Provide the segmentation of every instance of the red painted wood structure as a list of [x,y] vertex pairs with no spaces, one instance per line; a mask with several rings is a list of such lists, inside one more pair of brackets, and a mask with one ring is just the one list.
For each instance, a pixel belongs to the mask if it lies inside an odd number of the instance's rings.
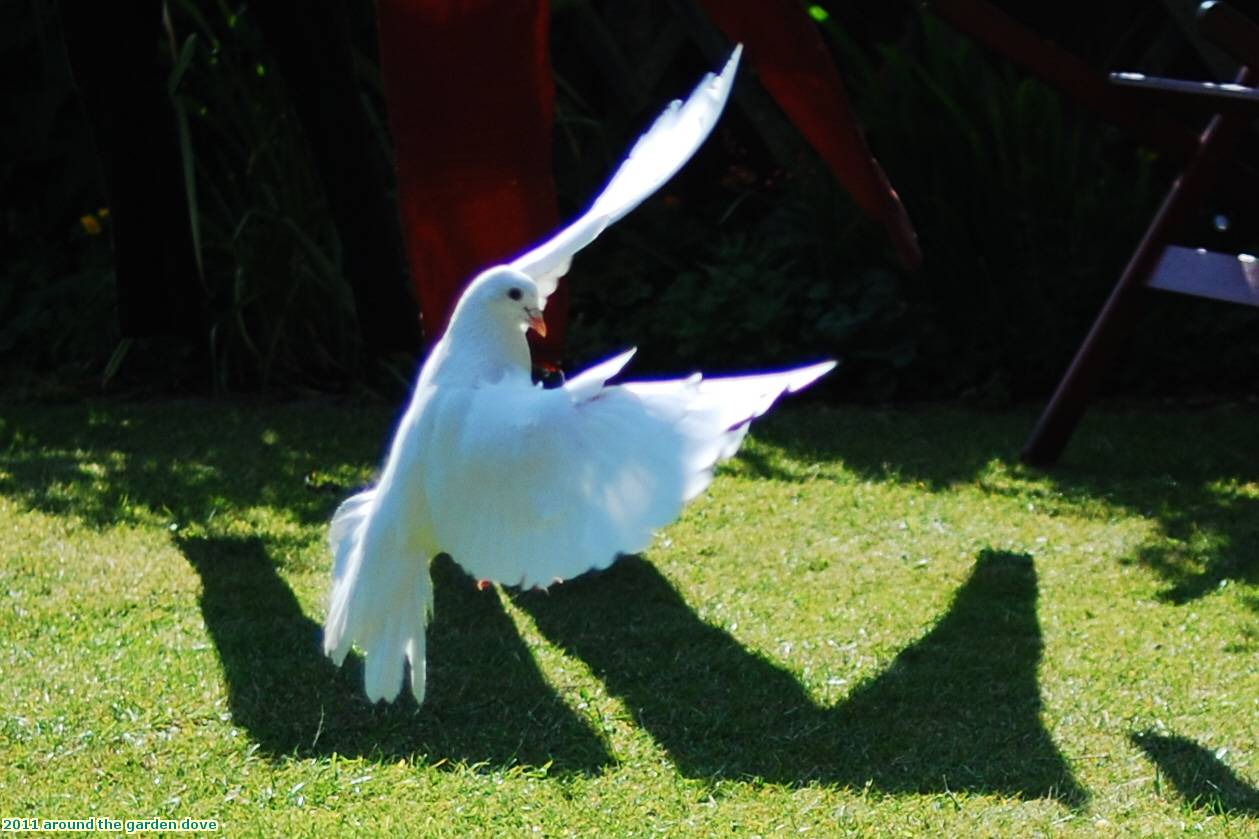
[[[1259,115],[1259,95],[1254,68],[1259,68],[1259,24],[1222,2],[1207,2],[1200,5],[1198,20],[1201,31],[1243,65],[1234,83],[1222,84],[1147,77],[1137,74],[1113,73],[1109,80],[1074,57],[1065,54],[982,0],[928,0],[933,11],[954,26],[1071,95],[1098,114],[1127,129],[1159,150],[1185,162],[1042,414],[1021,454],[1024,461],[1037,466],[1056,463],[1081,418],[1098,380],[1140,307],[1143,291],[1155,289],[1259,307],[1259,265],[1254,254],[1222,254],[1173,244],[1180,227],[1218,185],[1221,171],[1227,167],[1250,120]],[[1163,107],[1173,102],[1189,102],[1213,113],[1205,128],[1197,136],[1163,115]]]
[[[549,59],[549,12],[546,0],[379,0],[377,7],[381,69],[397,163],[398,191],[408,263],[422,313],[426,344],[439,337],[464,285],[480,270],[508,259],[556,229],[559,221],[551,164],[554,88]],[[550,347],[562,342],[567,295],[563,284],[550,301],[548,314]]]

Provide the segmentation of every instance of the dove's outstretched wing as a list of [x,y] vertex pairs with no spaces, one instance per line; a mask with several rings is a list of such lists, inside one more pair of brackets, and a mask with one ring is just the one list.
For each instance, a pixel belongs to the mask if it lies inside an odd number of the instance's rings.
[[669,180],[690,158],[711,132],[728,98],[741,54],[741,45],[735,48],[720,75],[707,74],[686,101],[674,100],[635,145],[626,159],[587,212],[551,239],[510,262],[510,266],[534,278],[544,301],[555,289],[559,279],[568,271],[572,256],[589,244],[607,227],[632,210]]
[[476,578],[525,587],[544,586],[610,565],[619,554],[641,551],[650,544],[654,531],[674,521],[684,504],[708,486],[717,462],[735,453],[750,420],[767,410],[779,395],[802,388],[831,369],[831,362],[779,373],[706,380],[695,374],[689,379],[604,386],[629,360],[628,352],[571,379],[562,388],[546,390],[508,385],[473,388],[445,388],[429,405],[436,437],[430,441],[423,476],[436,541],[442,550]]

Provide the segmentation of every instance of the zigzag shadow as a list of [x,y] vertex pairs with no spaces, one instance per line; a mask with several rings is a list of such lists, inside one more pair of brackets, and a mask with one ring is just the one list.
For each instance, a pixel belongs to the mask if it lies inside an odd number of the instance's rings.
[[176,543],[202,580],[201,614],[221,660],[233,720],[270,756],[358,755],[391,760],[415,755],[471,764],[545,766],[558,773],[591,773],[612,762],[601,738],[572,712],[546,683],[495,594],[476,591],[472,581],[447,560],[433,563],[436,611],[430,628],[429,693],[422,712],[406,692],[398,702],[372,706],[362,692],[362,661],[353,655],[339,671],[321,654],[321,627],[305,614],[258,538],[188,538]]
[[1028,799],[1050,797],[1077,808],[1088,798],[1040,721],[1041,702],[1036,673],[1043,646],[1036,614],[1037,585],[1032,560],[1024,555],[985,551],[980,554],[970,579],[959,589],[950,610],[927,635],[905,649],[885,672],[863,684],[833,708],[819,707],[790,673],[747,650],[725,632],[700,620],[653,566],[636,557],[624,558],[608,572],[552,589],[549,594],[524,593],[516,599],[552,642],[587,662],[612,693],[625,700],[640,724],[667,750],[683,775],[711,778],[756,778],[789,785],[816,782],[860,788],[868,784],[891,793],[961,791],[1002,794]]
[[1163,735],[1149,731],[1131,734],[1130,741],[1145,753],[1180,795],[1191,807],[1205,809],[1215,813],[1253,817],[1259,817],[1259,790],[1247,783],[1210,751],[1194,741],[1184,737]]

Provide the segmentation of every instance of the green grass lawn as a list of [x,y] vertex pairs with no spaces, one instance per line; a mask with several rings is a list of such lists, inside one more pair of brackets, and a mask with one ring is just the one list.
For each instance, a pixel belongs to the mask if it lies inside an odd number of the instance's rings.
[[221,836],[324,836],[340,832],[422,835],[939,835],[944,836],[1257,835],[1259,819],[1259,413],[1252,409],[1094,411],[1057,471],[1024,469],[1015,457],[1033,415],[941,407],[901,411],[793,405],[757,427],[742,454],[649,552],[545,593],[480,592],[449,563],[435,566],[437,611],[430,633],[430,700],[371,707],[362,696],[360,660],[337,672],[320,654],[320,627],[329,580],[324,527],[338,500],[371,477],[391,430],[391,410],[319,404],[149,403],[0,407],[0,817],[218,818]]

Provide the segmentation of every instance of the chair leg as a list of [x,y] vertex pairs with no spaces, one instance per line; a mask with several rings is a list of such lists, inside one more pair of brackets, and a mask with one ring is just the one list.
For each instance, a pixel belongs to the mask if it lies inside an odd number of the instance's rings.
[[[1173,183],[1162,204],[1039,420],[1021,454],[1023,462],[1037,466],[1050,466],[1058,460],[1081,417],[1099,378],[1137,308],[1139,294],[1156,266],[1170,235],[1202,199],[1214,180],[1220,166],[1228,158],[1246,123],[1244,118],[1228,115],[1217,115],[1210,121],[1184,171]],[[1243,83],[1251,77],[1243,70],[1238,83]]]

